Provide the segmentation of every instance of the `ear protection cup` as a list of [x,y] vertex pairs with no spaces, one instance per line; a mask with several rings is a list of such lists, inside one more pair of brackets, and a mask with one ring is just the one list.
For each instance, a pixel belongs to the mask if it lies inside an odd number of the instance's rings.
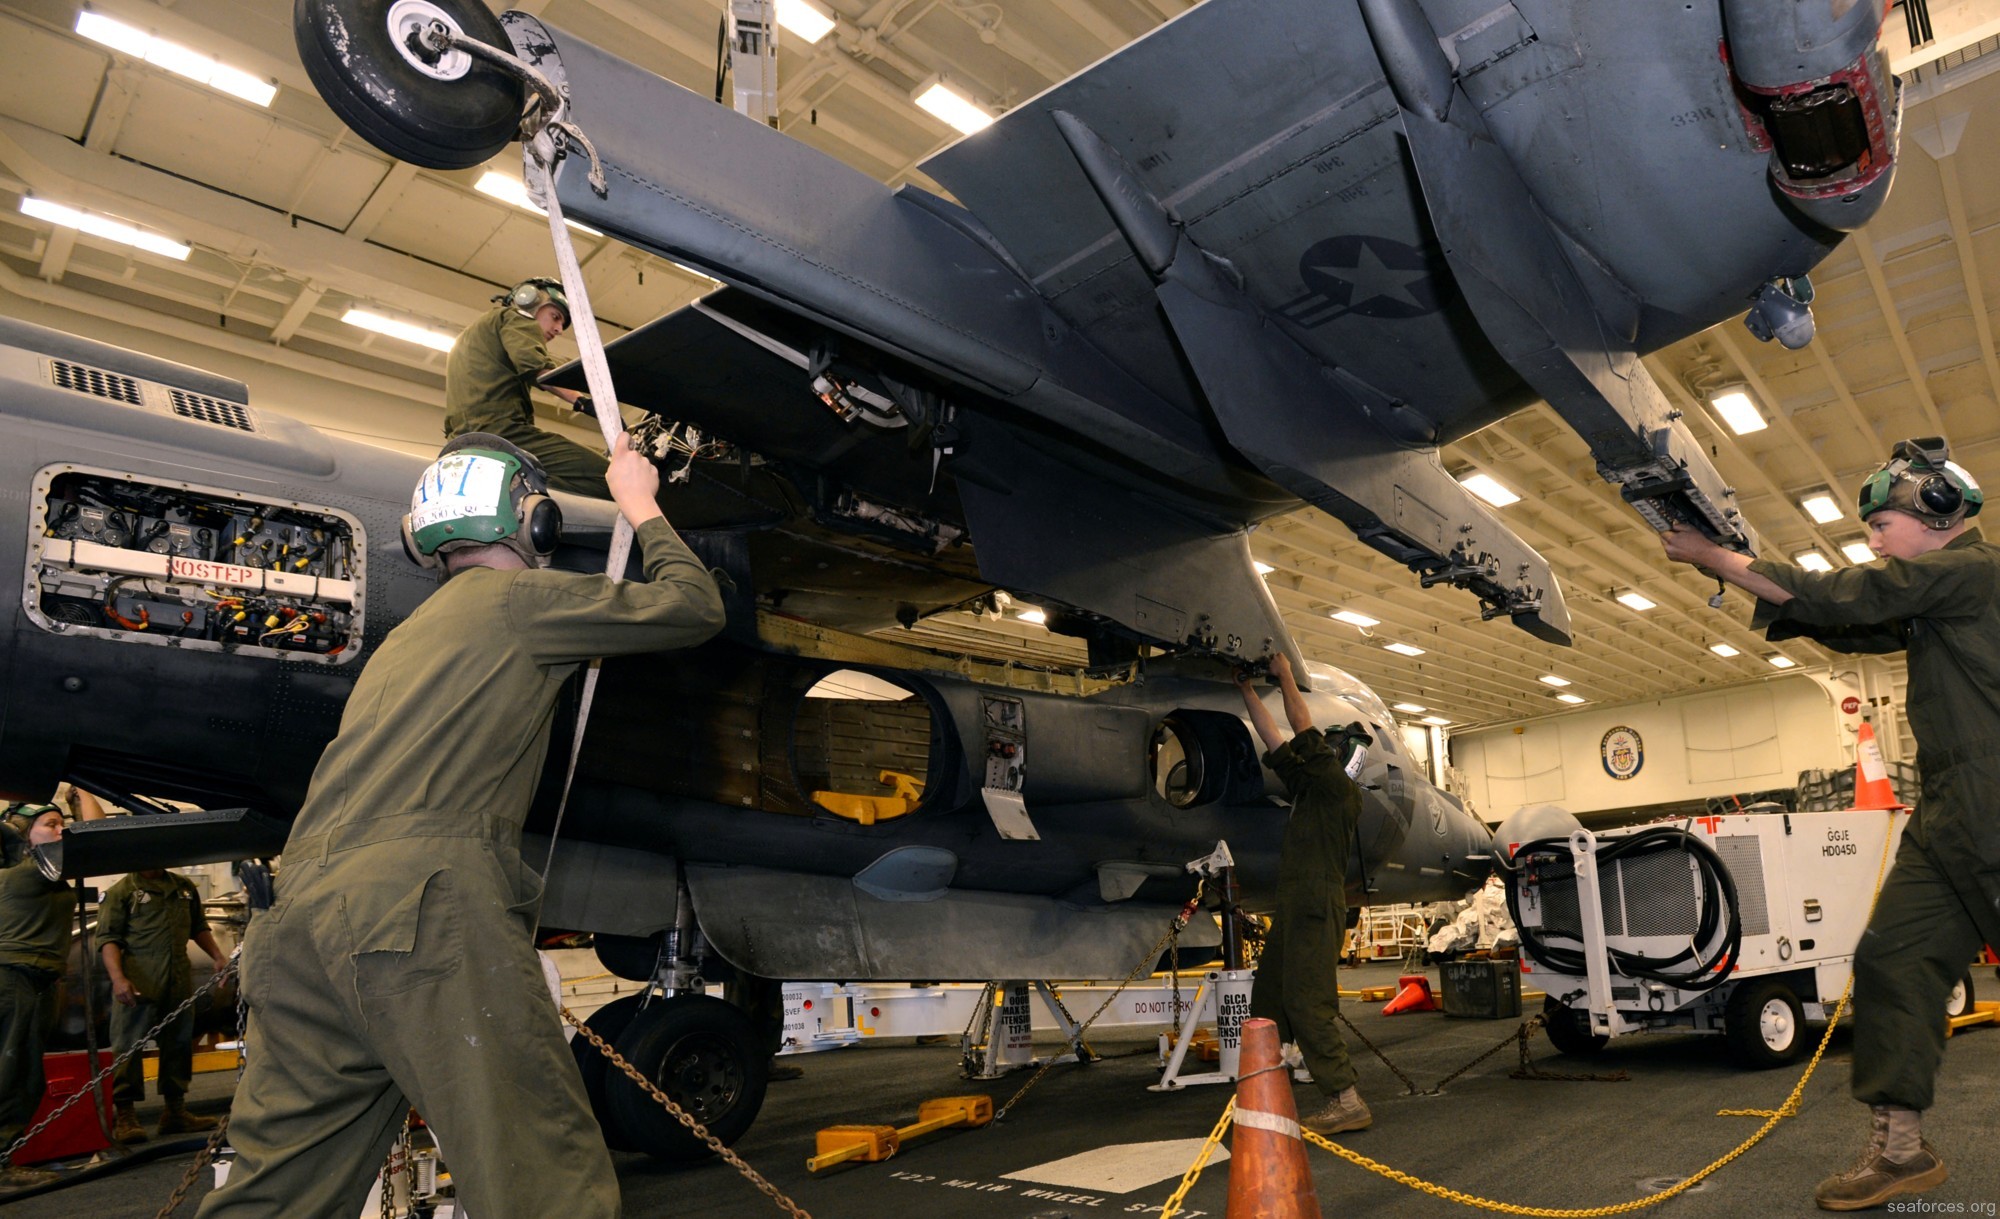
[[524,534],[529,548],[538,559],[546,560],[553,554],[561,538],[562,518],[559,505],[546,496],[532,494],[524,498],[521,509],[524,520]]
[[546,294],[535,281],[529,281],[516,286],[507,297],[510,307],[531,314]]
[[1921,479],[1915,490],[1915,499],[1928,513],[1942,517],[1956,513],[1964,503],[1964,493],[1954,480],[1943,474],[1933,474]]

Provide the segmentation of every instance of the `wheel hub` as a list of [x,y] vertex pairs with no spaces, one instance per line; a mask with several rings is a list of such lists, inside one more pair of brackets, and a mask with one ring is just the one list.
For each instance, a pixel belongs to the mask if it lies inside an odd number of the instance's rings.
[[725,1043],[690,1037],[677,1045],[665,1056],[659,1075],[659,1082],[689,1114],[705,1121],[728,1110],[742,1091],[745,1081],[730,1047]]
[[440,52],[425,38],[432,24],[441,25],[454,36],[463,36],[463,30],[452,17],[431,0],[398,0],[390,6],[386,20],[392,43],[403,59],[419,72],[443,82],[462,79],[472,66],[472,56],[455,48]]
[[1795,1034],[1795,1030],[1789,1007],[1781,1000],[1774,1000],[1764,1006],[1759,1015],[1760,1032],[1767,1046],[1775,1050],[1782,1050],[1790,1045]]

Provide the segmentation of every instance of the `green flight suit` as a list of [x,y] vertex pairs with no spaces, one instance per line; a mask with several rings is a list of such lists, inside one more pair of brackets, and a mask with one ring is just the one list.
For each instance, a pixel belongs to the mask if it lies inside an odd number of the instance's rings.
[[627,583],[553,570],[468,570],[455,575],[384,640],[357,682],[284,849],[275,905],[250,923],[243,957],[249,1057],[228,1135],[238,1154],[227,1184],[203,1202],[200,1219],[353,1217],[412,1104],[435,1130],[466,1211],[477,1219],[596,1219],[619,1214],[619,1189],[530,941],[541,881],[520,853],[521,831],[547,752],[559,690],[587,659],[694,646],[721,629],[724,608],[713,578],[662,519],[638,529],[649,582]]
[[1316,1087],[1330,1098],[1356,1083],[1357,1076],[1337,1024],[1339,1005],[1337,969],[1343,946],[1346,919],[1345,870],[1354,846],[1361,802],[1360,789],[1342,770],[1342,763],[1321,731],[1313,727],[1265,755],[1263,762],[1279,776],[1293,805],[1281,842],[1277,909],[1258,964],[1252,990],[1251,1016],[1275,1020],[1281,1041],[1296,1042]]
[[[114,1001],[109,1012],[114,1052],[120,1055],[139,1043],[141,1036],[193,993],[192,970],[186,948],[192,937],[210,930],[196,885],[185,877],[169,872],[155,879],[131,873],[111,887],[99,904],[96,943],[121,945],[123,971],[139,997],[131,1007]],[[168,1100],[184,1097],[191,1083],[194,1012],[190,1008],[154,1035],[159,1054],[158,1093]],[[117,1077],[114,1099],[120,1104],[137,1104],[145,1095],[143,1055],[134,1055]]]
[[1928,1109],[1945,1044],[1944,1004],[1983,943],[2000,945],[2000,792],[2000,551],[1971,528],[1937,551],[1820,574],[1760,559],[1749,568],[1794,595],[1783,607],[1760,602],[1753,621],[1774,641],[1804,635],[1838,651],[1878,653],[1907,650],[1909,681],[1905,705],[1917,744],[1922,791],[1855,957],[1852,1093],[1862,1102]]
[[449,439],[472,431],[499,435],[538,457],[551,487],[587,496],[609,499],[606,455],[537,427],[529,391],[542,373],[556,366],[535,320],[503,305],[488,312],[460,333],[447,359],[445,436]]
[[75,914],[75,893],[68,885],[43,878],[31,855],[0,870],[0,1152],[13,1143],[25,1131],[47,1088],[43,1064],[43,1040],[55,1017],[56,985],[66,964]]

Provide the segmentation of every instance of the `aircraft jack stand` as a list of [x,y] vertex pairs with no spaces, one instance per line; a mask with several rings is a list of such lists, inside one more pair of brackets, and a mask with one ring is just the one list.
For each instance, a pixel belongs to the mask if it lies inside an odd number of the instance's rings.
[[[976,1036],[968,1031],[961,1046],[963,1059],[969,1068],[976,1062],[978,1069],[967,1069],[966,1079],[996,1079],[1018,1069],[1043,1065],[1048,1060],[1033,1057],[1033,1024],[1029,989],[1032,985],[1072,1050],[1052,1059],[1056,1062],[1094,1061],[1098,1056],[1080,1041],[1081,1030],[1045,980],[996,982],[990,985],[1001,997],[983,1046],[978,1043]],[[982,996],[981,1002],[993,1002],[989,997]]]
[[[1241,1024],[1248,1017],[1254,970],[1236,969],[1212,971],[1206,974],[1166,1063],[1161,1080],[1147,1088],[1151,1091],[1172,1091],[1189,1086],[1209,1084],[1233,1084],[1237,1080]],[[1182,1069],[1199,1025],[1205,1019],[1213,1019],[1220,1053],[1216,1071],[1183,1076]]]
[[1991,1023],[2000,1023],[2000,1002],[1974,1002],[1963,1015],[1947,1018],[1946,1036],[1950,1037],[1960,1029],[1978,1024]]
[[[1169,1091],[1200,1084],[1235,1084],[1238,1072],[1241,1026],[1249,1014],[1254,971],[1244,968],[1244,954],[1240,932],[1237,883],[1226,845],[1219,842],[1216,854],[1197,865],[1217,880],[1220,893],[1224,969],[1207,972],[1157,1084],[1149,1085],[1148,1091]],[[1180,1074],[1202,1019],[1214,1020],[1220,1058],[1215,1071],[1191,1075]]]

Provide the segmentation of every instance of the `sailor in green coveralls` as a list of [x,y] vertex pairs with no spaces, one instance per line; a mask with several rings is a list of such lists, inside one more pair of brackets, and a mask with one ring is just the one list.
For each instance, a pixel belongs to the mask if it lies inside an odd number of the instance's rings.
[[[11,823],[1,827],[6,863],[0,870],[0,1154],[22,1136],[46,1091],[42,1040],[53,1021],[57,986],[66,963],[74,921],[76,894],[66,883],[46,880],[29,848],[59,841],[63,830],[62,812],[53,805],[28,805],[7,820],[25,823],[24,830]],[[0,1189],[18,1189],[55,1182],[55,1174],[0,1159]]]
[[546,345],[570,325],[569,305],[559,280],[537,276],[494,298],[496,306],[466,328],[455,342],[447,359],[445,436],[452,439],[469,433],[496,434],[535,456],[550,487],[596,498],[611,498],[605,479],[606,455],[566,438],[538,428],[529,390],[542,387],[583,413],[594,412],[589,397],[574,390],[538,386],[539,376],[557,365]]
[[657,507],[658,471],[621,436],[608,468],[609,488],[640,542],[647,579],[636,583],[545,569],[562,527],[534,458],[499,437],[469,434],[449,444],[415,490],[404,534],[413,557],[445,572],[445,584],[385,638],[358,679],[286,843],[274,906],[251,922],[243,955],[249,1057],[228,1133],[238,1155],[226,1184],[203,1202],[200,1219],[288,1216],[352,1219],[413,1104],[439,1136],[465,1211],[478,1219],[601,1219],[620,1213],[618,1186],[530,940],[541,881],[520,856],[521,828],[541,773],[560,689],[589,659],[694,646],[720,630],[724,613],[717,585]]
[[1244,673],[1237,680],[1250,720],[1267,751],[1262,761],[1282,780],[1293,807],[1281,840],[1277,910],[1255,974],[1250,1015],[1275,1021],[1282,1041],[1295,1043],[1313,1082],[1328,1100],[1320,1110],[1300,1117],[1301,1125],[1325,1135],[1366,1129],[1373,1116],[1356,1089],[1357,1075],[1336,1022],[1339,1008],[1337,971],[1346,927],[1346,867],[1354,848],[1362,795],[1353,778],[1370,739],[1357,722],[1335,733],[1331,739],[1315,727],[1285,654],[1277,653],[1270,662],[1294,736],[1288,742]]
[[[220,969],[226,958],[211,932],[197,887],[185,877],[159,868],[130,873],[107,891],[99,905],[96,937],[112,990],[111,1026],[114,1053],[123,1054],[135,1047],[143,1035],[193,993],[192,968],[185,948],[192,939]],[[165,1106],[157,1131],[162,1135],[211,1131],[217,1120],[188,1112],[183,1101],[192,1081],[194,1013],[190,1008],[154,1035],[159,1052],[158,1089]],[[115,1090],[116,1114],[113,1138],[126,1144],[148,1138],[133,1109],[145,1095],[143,1055],[134,1054],[119,1075]]]
[[1851,1091],[1872,1109],[1872,1137],[1854,1166],[1821,1182],[1814,1198],[1823,1210],[1862,1210],[1943,1183],[1947,1168],[1919,1131],[1945,1047],[1945,1000],[1983,943],[2000,944],[2000,819],[1992,806],[2000,791],[2000,548],[1985,542],[1968,521],[1984,502],[1978,484],[1950,456],[1941,437],[1899,441],[1890,459],[1862,484],[1858,509],[1878,561],[1825,574],[1734,553],[1689,530],[1671,530],[1662,537],[1668,557],[1697,565],[1760,598],[1753,621],[1773,642],[1803,635],[1839,652],[1908,652],[1907,708],[1923,789],[1854,961],[1854,1040]]

